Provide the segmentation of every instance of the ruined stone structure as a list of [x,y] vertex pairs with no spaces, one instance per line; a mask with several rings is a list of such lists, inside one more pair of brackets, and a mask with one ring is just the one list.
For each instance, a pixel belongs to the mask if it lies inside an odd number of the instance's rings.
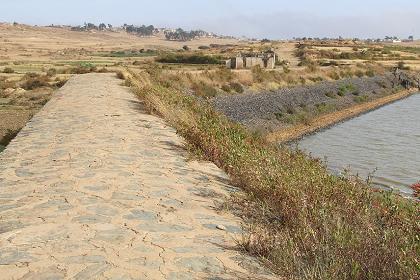
[[241,54],[226,61],[226,67],[230,69],[236,69],[251,68],[256,66],[260,66],[261,68],[274,69],[275,65],[276,55],[272,50],[268,52],[255,54],[256,53],[246,54]]

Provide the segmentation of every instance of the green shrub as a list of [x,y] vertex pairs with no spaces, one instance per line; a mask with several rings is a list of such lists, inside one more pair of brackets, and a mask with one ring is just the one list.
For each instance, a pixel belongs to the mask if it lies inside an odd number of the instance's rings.
[[346,95],[346,93],[351,92],[356,92],[356,89],[354,85],[352,84],[344,84],[339,87],[337,95],[342,96]]

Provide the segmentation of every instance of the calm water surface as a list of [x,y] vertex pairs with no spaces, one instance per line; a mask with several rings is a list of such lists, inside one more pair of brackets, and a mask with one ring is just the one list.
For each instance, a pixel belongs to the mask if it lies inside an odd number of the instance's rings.
[[411,194],[412,192],[409,186],[420,181],[420,93],[410,97],[330,128],[308,137],[299,142],[299,148],[304,150],[319,158],[326,159],[328,167],[334,172],[338,173],[350,168],[351,173],[366,178],[373,172],[372,181],[376,184],[394,188],[406,194]]

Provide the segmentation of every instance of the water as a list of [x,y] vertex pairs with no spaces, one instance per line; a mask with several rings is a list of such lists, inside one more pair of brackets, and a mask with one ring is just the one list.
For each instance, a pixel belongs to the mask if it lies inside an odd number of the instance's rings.
[[305,138],[299,142],[299,148],[304,150],[321,159],[326,158],[328,167],[334,172],[339,173],[348,168],[353,175],[358,174],[361,178],[366,178],[373,172],[372,180],[374,184],[393,188],[404,194],[412,194],[410,186],[420,180],[420,93],[408,98],[386,106],[343,123],[326,130]]

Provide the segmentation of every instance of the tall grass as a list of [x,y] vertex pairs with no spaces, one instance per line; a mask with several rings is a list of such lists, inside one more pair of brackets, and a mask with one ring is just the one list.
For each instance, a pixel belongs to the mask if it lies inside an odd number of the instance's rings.
[[266,261],[279,275],[289,279],[419,279],[419,207],[416,203],[385,192],[373,192],[365,183],[347,178],[330,175],[324,165],[316,159],[312,159],[300,152],[273,146],[216,112],[204,102],[198,101],[193,97],[167,85],[162,86],[159,72],[150,71],[141,74],[132,72],[127,76],[129,83],[150,110],[161,115],[192,145],[229,174],[234,184],[242,188],[246,195],[235,203],[246,218],[249,234],[245,235],[241,243],[242,247],[250,253]]

